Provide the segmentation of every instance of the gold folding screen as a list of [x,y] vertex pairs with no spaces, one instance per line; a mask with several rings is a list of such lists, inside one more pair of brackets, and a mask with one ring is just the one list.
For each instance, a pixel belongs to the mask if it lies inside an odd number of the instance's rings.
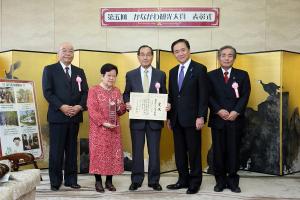
[[287,117],[287,121],[283,119],[282,144],[282,175],[295,172],[300,171],[300,118],[299,114],[300,98],[300,54],[292,52],[281,52],[282,56],[281,66],[282,92],[283,94],[288,93],[288,102],[287,111],[282,110],[283,113],[286,113]]
[[1,76],[0,78],[16,79],[23,80],[29,80],[34,81],[35,85],[35,89],[36,101],[38,112],[40,128],[41,132],[42,142],[44,154],[44,159],[39,162],[39,166],[43,168],[48,166],[48,145],[49,139],[48,134],[47,113],[47,109],[48,105],[42,94],[42,75],[43,67],[51,63],[56,62],[56,54],[54,53],[31,52],[27,51],[11,51],[9,52],[0,53],[0,71],[5,71],[4,76]]
[[[292,142],[300,138],[297,121],[299,114],[297,115],[296,109],[300,104],[300,99],[299,95],[300,83],[299,79],[300,73],[300,56],[298,53],[282,51],[275,51],[271,52],[261,52],[238,55],[235,63],[235,67],[243,69],[249,73],[252,89],[247,111],[250,119],[246,122],[251,125],[244,138],[242,153],[242,167],[247,170],[256,171],[273,174],[284,174],[292,172],[299,171],[300,167],[299,143]],[[44,161],[40,161],[41,167],[47,167],[48,153],[48,128],[46,119],[47,103],[42,95],[41,82],[43,67],[57,61],[55,53],[21,51],[10,51],[0,53],[0,78],[4,78],[7,76],[13,76],[25,80],[33,80],[35,83],[38,109],[44,148]],[[114,52],[107,52],[84,50],[76,50],[73,64],[82,67],[85,71],[90,86],[98,84],[100,80],[100,75],[99,70],[102,65],[109,62],[118,66],[119,72],[116,85],[123,91],[125,86],[125,76],[126,72],[135,68],[139,65],[135,52],[122,53]],[[161,141],[161,168],[162,172],[176,169],[174,161],[173,137],[171,132],[165,127],[162,134]],[[172,53],[168,51],[156,50],[157,56],[154,57],[153,66],[158,67],[168,75],[170,69],[174,66],[178,64]],[[192,53],[192,59],[207,66],[208,72],[218,67],[217,55],[217,51]],[[207,165],[207,153],[211,146],[210,129],[206,126],[202,132],[202,163],[205,169]],[[126,152],[131,152],[131,143],[128,122],[128,114],[125,114],[121,119],[123,145]],[[88,121],[87,112],[84,115],[84,122],[81,126],[79,138],[88,138]],[[266,123],[265,130],[259,129],[255,119],[262,119],[265,117],[270,119],[262,123]],[[273,85],[280,87],[275,93],[267,89],[267,85]],[[9,70],[18,62],[19,68],[13,70]],[[278,127],[278,130],[273,130],[270,136],[271,126]],[[294,130],[290,125],[293,118]],[[276,113],[274,116],[267,113]],[[254,134],[256,138],[251,138]],[[147,159],[147,151],[145,153]],[[274,143],[267,143],[271,141]]]

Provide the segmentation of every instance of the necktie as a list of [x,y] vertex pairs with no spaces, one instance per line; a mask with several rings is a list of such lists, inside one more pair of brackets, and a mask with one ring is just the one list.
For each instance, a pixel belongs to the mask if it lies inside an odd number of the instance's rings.
[[69,73],[69,67],[66,67],[65,69],[66,71],[66,75],[69,82],[71,79],[71,77]]
[[227,83],[229,78],[228,76],[228,72],[226,70],[224,73],[224,82]]
[[178,80],[178,86],[180,92],[182,85],[184,77],[184,65],[181,65],[181,67]]
[[149,89],[149,85],[148,72],[147,70],[144,71],[143,84],[143,89],[144,93],[148,93]]

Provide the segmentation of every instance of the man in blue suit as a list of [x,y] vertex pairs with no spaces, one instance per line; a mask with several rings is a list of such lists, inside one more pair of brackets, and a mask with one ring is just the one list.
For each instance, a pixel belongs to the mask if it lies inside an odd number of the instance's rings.
[[79,129],[79,125],[83,120],[82,111],[86,109],[86,103],[88,90],[88,86],[84,70],[71,64],[74,56],[74,51],[73,46],[69,43],[63,43],[59,46],[58,55],[59,62],[45,67],[43,72],[42,83],[44,97],[49,102],[47,118],[49,123],[49,137],[50,141],[49,162],[49,173],[51,186],[51,190],[55,191],[59,190],[63,180],[62,167],[64,165],[64,185],[78,190],[81,186],[77,182],[77,138]]
[[179,175],[178,181],[174,184],[169,184],[166,188],[174,190],[184,188],[188,188],[186,192],[188,194],[194,194],[199,191],[202,181],[201,147],[201,130],[205,124],[208,107],[207,70],[205,66],[192,60],[190,53],[190,45],[188,41],[184,39],[180,39],[173,42],[171,46],[172,51],[177,60],[180,64],[172,68],[169,73],[169,102],[171,105],[171,110],[168,114],[168,127],[173,130],[175,155],[175,159],[176,165]]
[[[141,186],[144,179],[144,154],[145,134],[147,139],[147,144],[149,156],[148,177],[148,186],[157,191],[163,190],[159,183],[160,175],[160,144],[161,130],[163,127],[163,121],[155,120],[148,120],[130,119],[130,126],[132,145],[132,156],[133,162],[131,179],[132,183],[128,189],[132,191],[137,190]],[[156,93],[158,89],[154,86],[158,83],[160,84],[159,93],[167,93],[166,86],[166,74],[163,72],[151,66],[153,58],[153,51],[151,47],[147,45],[144,45],[139,48],[137,53],[140,66],[126,74],[126,84],[123,97],[126,104],[127,109],[131,110],[130,99],[130,92],[151,93]],[[166,110],[170,110],[169,106]]]
[[216,183],[214,190],[216,192],[222,192],[225,188],[229,188],[233,192],[239,193],[241,190],[239,186],[239,177],[237,173],[239,166],[239,154],[240,138],[244,122],[244,112],[247,105],[251,89],[249,77],[247,72],[242,70],[238,69],[232,67],[236,57],[236,50],[231,46],[224,46],[218,50],[218,59],[221,67],[208,73],[210,83],[209,106],[210,109],[209,126],[212,132],[213,160],[213,166]]

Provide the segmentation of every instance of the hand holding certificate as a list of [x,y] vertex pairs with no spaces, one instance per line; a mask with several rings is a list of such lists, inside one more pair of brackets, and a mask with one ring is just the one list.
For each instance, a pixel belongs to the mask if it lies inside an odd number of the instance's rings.
[[167,114],[166,108],[168,104],[168,95],[166,94],[144,93],[139,93],[131,92],[130,95],[130,102],[131,108],[129,112],[129,118],[132,119],[156,120],[166,120]]

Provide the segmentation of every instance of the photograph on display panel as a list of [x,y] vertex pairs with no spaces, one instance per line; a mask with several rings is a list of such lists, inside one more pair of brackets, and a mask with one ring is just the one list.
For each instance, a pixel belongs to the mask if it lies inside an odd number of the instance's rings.
[[34,84],[32,81],[10,80],[0,80],[0,146],[1,150],[0,155],[1,156],[9,155],[15,153],[25,152],[33,154],[35,158],[39,158],[43,157],[42,144],[41,146],[40,128],[38,122],[37,108],[35,101]]

